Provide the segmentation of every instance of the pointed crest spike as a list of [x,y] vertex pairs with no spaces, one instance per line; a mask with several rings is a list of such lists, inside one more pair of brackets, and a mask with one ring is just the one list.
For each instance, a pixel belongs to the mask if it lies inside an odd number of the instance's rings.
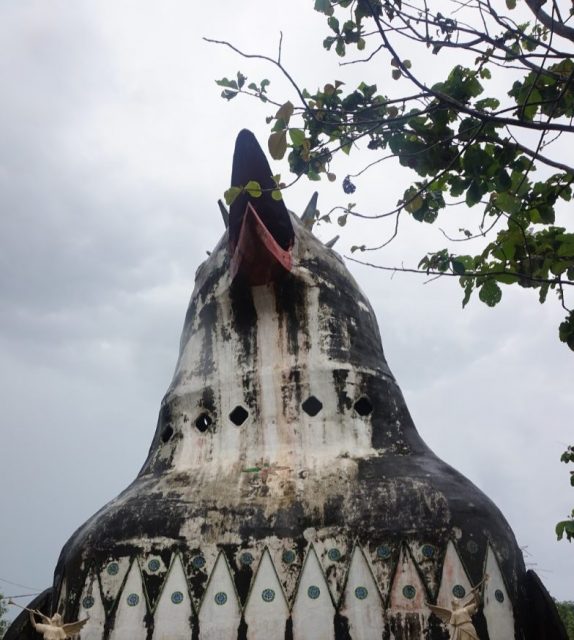
[[301,220],[307,229],[311,230],[314,224],[317,208],[318,192],[314,192],[306,208],[301,217]]
[[328,248],[333,248],[333,247],[339,239],[340,237],[341,236],[337,235],[329,241],[325,243],[325,246]]
[[229,212],[225,206],[221,199],[218,199],[218,204],[223,221],[226,229],[229,227]]

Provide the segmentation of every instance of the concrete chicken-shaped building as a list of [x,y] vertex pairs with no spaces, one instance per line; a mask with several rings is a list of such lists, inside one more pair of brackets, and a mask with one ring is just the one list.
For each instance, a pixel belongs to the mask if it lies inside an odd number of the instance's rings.
[[[565,637],[548,594],[534,573],[527,570],[511,529],[495,505],[470,482],[429,450],[415,429],[402,395],[386,362],[374,311],[337,254],[314,237],[308,227],[270,194],[274,187],[269,166],[252,133],[242,130],[236,144],[232,184],[239,186],[255,179],[264,189],[259,199],[244,193],[231,206],[228,230],[208,259],[199,268],[182,335],[175,376],[161,404],[157,428],[146,462],[134,482],[74,533],[62,551],[52,587],[31,605],[49,614],[58,611],[65,620],[89,618],[79,637],[83,640],[375,640],[437,640],[464,636],[432,611],[447,611],[476,594],[471,622],[464,623],[482,640],[559,640]],[[22,615],[8,631],[7,640],[37,637]]]

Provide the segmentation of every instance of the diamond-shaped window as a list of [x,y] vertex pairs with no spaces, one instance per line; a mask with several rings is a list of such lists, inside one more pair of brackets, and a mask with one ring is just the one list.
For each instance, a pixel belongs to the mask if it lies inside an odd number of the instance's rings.
[[195,423],[196,428],[202,433],[206,431],[212,423],[213,421],[210,415],[204,412],[205,413],[200,414],[196,420]]
[[321,410],[323,406],[321,402],[315,396],[311,396],[302,403],[302,408],[309,416],[313,417],[317,415]]
[[370,401],[367,397],[363,396],[354,404],[354,408],[357,413],[361,416],[367,416],[373,411],[373,407]]
[[242,406],[238,404],[229,415],[230,420],[237,426],[242,425],[248,417],[249,415],[248,411]]

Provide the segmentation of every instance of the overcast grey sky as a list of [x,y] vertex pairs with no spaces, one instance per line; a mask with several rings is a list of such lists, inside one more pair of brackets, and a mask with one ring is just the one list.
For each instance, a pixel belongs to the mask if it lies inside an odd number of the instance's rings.
[[[264,144],[266,137],[264,118],[274,110],[248,101],[223,102],[213,80],[241,69],[253,80],[269,76],[279,95],[289,95],[270,67],[242,60],[226,49],[202,42],[202,35],[228,39],[252,52],[276,53],[280,30],[284,32],[283,61],[298,79],[312,88],[329,77],[358,78],[360,68],[337,69],[337,61],[321,51],[326,28],[309,0],[221,2],[205,5],[176,0],[100,0],[0,1],[0,341],[0,404],[2,411],[0,457],[0,578],[37,589],[49,586],[60,549],[72,532],[133,479],[143,462],[154,431],[159,404],[175,367],[179,336],[197,267],[224,231],[216,203],[228,184],[234,138],[241,127],[252,128]],[[574,551],[571,545],[555,542],[554,524],[574,507],[567,467],[559,462],[560,453],[574,440],[573,355],[556,337],[561,311],[555,303],[539,306],[535,292],[505,290],[502,303],[494,310],[475,300],[462,312],[462,293],[456,282],[425,282],[413,276],[387,274],[349,264],[377,311],[387,358],[401,386],[421,435],[441,457],[467,475],[497,503],[512,525],[529,564],[537,570],[555,597],[573,600]],[[380,210],[393,205],[408,183],[409,174],[389,163],[358,181],[361,206]],[[401,237],[373,261],[414,266],[427,246],[441,245],[439,230],[406,223]],[[284,195],[289,208],[301,212],[313,190],[319,187],[321,211],[348,201],[339,184],[300,182]],[[382,227],[348,224],[337,247],[342,254],[363,238],[386,237]],[[368,79],[383,88],[390,76],[388,69],[371,68]],[[316,232],[326,241],[342,230],[323,224]],[[9,595],[31,591],[0,581],[0,590]],[[334,167],[341,178],[351,164]],[[465,211],[451,213],[455,225]],[[287,176],[285,164],[273,165]]]

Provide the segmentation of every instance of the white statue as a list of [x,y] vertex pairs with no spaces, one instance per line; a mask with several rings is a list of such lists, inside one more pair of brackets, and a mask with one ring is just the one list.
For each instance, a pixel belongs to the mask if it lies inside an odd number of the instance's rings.
[[[37,632],[42,634],[44,640],[64,640],[78,634],[89,618],[71,623],[64,623],[60,614],[56,613],[51,618],[38,611],[29,611],[31,623]],[[42,623],[37,623],[35,617],[37,615],[42,618]]]
[[488,576],[486,576],[477,586],[472,589],[472,597],[464,603],[455,600],[451,600],[452,610],[427,603],[427,605],[434,614],[443,622],[449,626],[450,636],[450,640],[479,640],[479,637],[472,621],[472,617],[478,610],[480,606],[480,600],[478,594],[478,590]]

